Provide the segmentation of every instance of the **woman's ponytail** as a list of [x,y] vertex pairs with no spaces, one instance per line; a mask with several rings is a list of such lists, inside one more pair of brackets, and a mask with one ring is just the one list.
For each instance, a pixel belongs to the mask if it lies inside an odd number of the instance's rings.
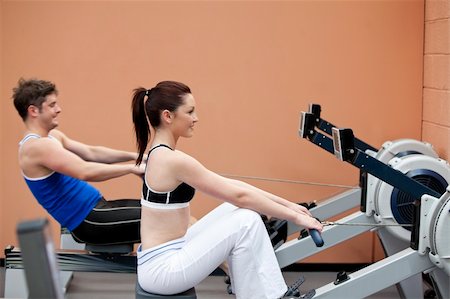
[[145,110],[145,97],[147,94],[147,89],[141,87],[134,89],[133,93],[132,106],[132,116],[134,125],[134,129],[136,138],[136,142],[138,151],[138,157],[136,161],[136,165],[140,164],[143,159],[143,156],[147,146],[150,136],[150,130]]

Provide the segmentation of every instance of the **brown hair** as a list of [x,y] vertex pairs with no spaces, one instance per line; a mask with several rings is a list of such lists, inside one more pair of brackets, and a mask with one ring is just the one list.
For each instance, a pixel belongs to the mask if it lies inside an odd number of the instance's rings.
[[53,94],[57,94],[57,90],[55,84],[49,81],[34,79],[25,80],[24,78],[19,79],[17,87],[13,88],[13,97],[14,105],[19,114],[24,122],[26,119],[28,114],[27,110],[30,105],[36,106],[40,110],[42,106],[42,103],[46,100],[46,96]]
[[[148,121],[153,128],[157,128],[160,124],[162,111],[166,110],[173,112],[184,103],[183,95],[191,93],[190,87],[182,83],[173,81],[162,81],[149,90],[142,87],[134,89],[132,103],[132,116],[134,125],[134,129],[136,137],[137,148],[139,153],[136,163],[137,165],[141,162],[150,137],[150,129]],[[147,101],[145,99],[147,95]]]

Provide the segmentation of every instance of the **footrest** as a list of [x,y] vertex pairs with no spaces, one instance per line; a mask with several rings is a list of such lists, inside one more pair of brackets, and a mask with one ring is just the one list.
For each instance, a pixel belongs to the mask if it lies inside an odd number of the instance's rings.
[[170,295],[161,295],[149,293],[142,289],[138,282],[136,282],[136,299],[159,299],[163,298],[178,299],[195,299],[197,298],[196,293],[194,288],[192,288],[182,293]]

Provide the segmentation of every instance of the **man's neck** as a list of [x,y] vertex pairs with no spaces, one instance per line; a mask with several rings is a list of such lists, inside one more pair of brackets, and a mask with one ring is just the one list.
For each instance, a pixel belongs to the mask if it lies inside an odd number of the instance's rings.
[[41,127],[30,123],[26,123],[26,134],[30,134],[31,133],[36,134],[42,137],[46,137],[48,136],[50,131]]

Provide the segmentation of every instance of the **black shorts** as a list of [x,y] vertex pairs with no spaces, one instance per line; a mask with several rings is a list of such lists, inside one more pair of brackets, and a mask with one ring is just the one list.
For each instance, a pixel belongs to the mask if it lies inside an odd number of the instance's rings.
[[108,201],[102,198],[79,226],[74,229],[71,233],[74,238],[77,242],[98,245],[105,245],[131,243],[140,243],[140,225],[141,209],[140,200],[132,199],[125,199]]

